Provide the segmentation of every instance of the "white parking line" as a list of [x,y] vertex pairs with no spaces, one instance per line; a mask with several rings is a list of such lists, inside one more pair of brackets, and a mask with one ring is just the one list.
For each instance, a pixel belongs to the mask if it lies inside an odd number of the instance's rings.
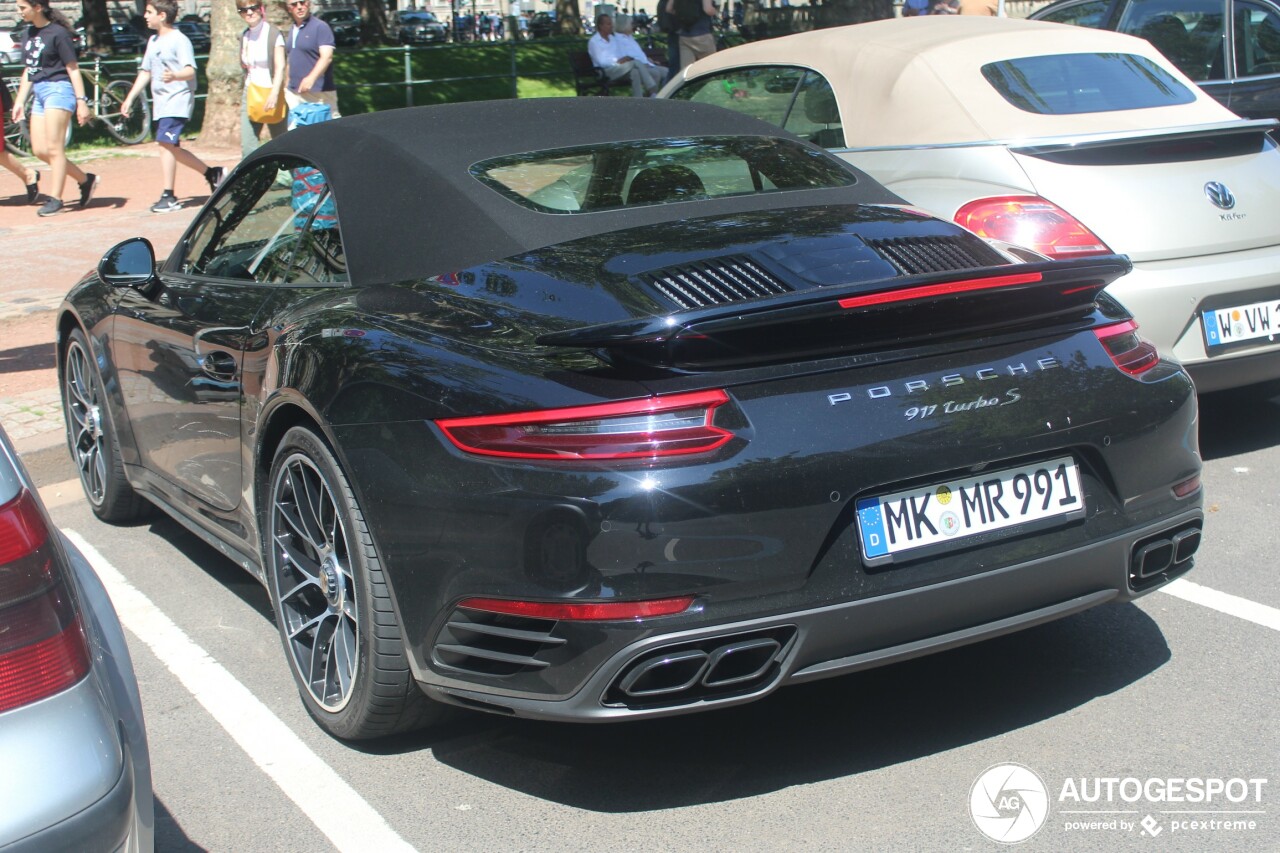
[[1207,607],[1232,616],[1243,619],[1280,632],[1280,609],[1216,590],[1182,579],[1177,579],[1162,587],[1160,591],[1178,598]]
[[80,535],[70,529],[63,531],[84,555],[104,582],[123,625],[147,646],[228,733],[263,772],[267,774],[339,850],[413,851],[413,847],[403,840],[367,802],[299,739],[294,732],[177,626]]

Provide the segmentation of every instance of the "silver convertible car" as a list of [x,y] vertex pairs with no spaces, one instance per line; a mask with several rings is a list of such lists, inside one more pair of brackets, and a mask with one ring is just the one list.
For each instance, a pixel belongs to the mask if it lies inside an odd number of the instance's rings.
[[1204,93],[1145,40],[1116,33],[1035,21],[940,16],[879,21],[757,42],[719,52],[682,70],[663,92],[666,97],[722,106],[772,122],[830,149],[912,203],[959,223],[981,236],[1019,244],[1054,259],[1120,253],[1134,261],[1134,271],[1108,288],[1132,312],[1150,340],[1185,363],[1201,392],[1280,378],[1280,153],[1272,136],[1273,120],[1242,120]]

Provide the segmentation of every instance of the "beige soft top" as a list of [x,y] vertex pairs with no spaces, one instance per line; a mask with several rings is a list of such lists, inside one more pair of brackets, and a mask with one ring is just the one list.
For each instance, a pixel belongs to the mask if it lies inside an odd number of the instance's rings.
[[[1227,121],[1238,118],[1202,91],[1145,40],[1113,32],[1061,24],[1005,18],[952,16],[924,16],[825,29],[746,44],[716,53],[693,64],[682,72],[686,80],[745,65],[785,65],[816,70],[832,83],[849,147],[919,145],[990,140],[1013,140],[1080,134],[1167,128]],[[1032,56],[1074,53],[1124,53],[1148,57],[1194,91],[1197,100],[1184,105],[1072,115],[1040,115],[1021,110],[1004,99],[981,75],[982,66],[991,62]]]

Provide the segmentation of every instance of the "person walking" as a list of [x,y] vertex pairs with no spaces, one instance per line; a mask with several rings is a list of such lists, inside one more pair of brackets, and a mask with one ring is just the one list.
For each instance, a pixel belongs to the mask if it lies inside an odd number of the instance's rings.
[[288,61],[288,83],[285,92],[286,101],[291,112],[303,102],[329,104],[332,118],[340,118],[336,88],[333,77],[332,64],[335,42],[332,30],[326,22],[311,15],[310,0],[288,0],[288,11],[293,21],[287,39]]
[[241,64],[246,71],[245,90],[242,100],[241,121],[242,154],[246,156],[260,145],[263,128],[273,140],[286,130],[286,122],[282,120],[271,123],[253,121],[249,115],[249,93],[251,86],[269,90],[262,106],[267,113],[273,112],[284,103],[284,89],[286,66],[285,38],[281,31],[265,19],[263,0],[237,0],[237,11],[247,26],[241,37]]
[[136,97],[150,83],[155,123],[154,137],[159,145],[163,185],[162,197],[151,207],[152,212],[162,213],[179,210],[183,206],[174,193],[178,163],[200,173],[213,192],[224,175],[223,167],[210,167],[194,154],[181,147],[181,134],[193,113],[196,75],[194,52],[189,38],[174,26],[178,10],[177,0],[149,0],[144,9],[144,21],[155,33],[149,40],[137,77],[121,107],[123,114],[130,115]]
[[684,68],[696,60],[712,54],[716,51],[715,37],[712,31],[712,22],[717,18],[717,10],[713,0],[666,0],[667,9],[673,15],[678,26],[680,61],[680,67]]
[[[24,166],[4,147],[0,144],[0,165],[20,179],[25,186],[27,203],[34,203],[38,197],[38,190],[39,172],[34,169],[29,169]],[[8,82],[0,75],[0,124],[0,131],[4,130],[3,125],[13,105]]]
[[[33,153],[50,166],[49,196],[37,214],[43,217],[59,214],[65,209],[61,197],[66,178],[69,174],[79,185],[79,205],[83,209],[91,200],[97,185],[97,175],[84,171],[66,158],[65,140],[72,113],[76,114],[79,125],[85,125],[91,117],[76,56],[70,22],[49,4],[51,0],[17,0],[18,15],[29,25],[23,41],[24,67],[22,80],[11,111],[11,120],[17,123],[27,118]],[[31,116],[26,116],[24,106],[28,93],[34,93]]]
[[619,80],[625,77],[630,79],[633,97],[652,96],[664,83],[665,73],[650,62],[633,38],[628,37],[624,39],[614,34],[612,15],[601,13],[595,18],[596,32],[588,42],[588,51],[595,66],[600,69],[609,80]]

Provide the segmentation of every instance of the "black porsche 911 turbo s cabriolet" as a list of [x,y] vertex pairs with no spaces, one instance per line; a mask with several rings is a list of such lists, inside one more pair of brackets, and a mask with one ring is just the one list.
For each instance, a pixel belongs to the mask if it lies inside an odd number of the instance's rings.
[[786,684],[837,675],[979,640],[1149,591],[1191,568],[1202,524],[1194,387],[1180,366],[1161,357],[1103,288],[1130,268],[1120,256],[1057,261],[991,243],[910,207],[852,167],[780,129],[715,107],[638,99],[563,99],[461,104],[358,116],[289,132],[245,159],[211,198],[165,261],[141,238],[119,244],[70,293],[58,316],[58,357],[71,447],[93,509],[105,521],[128,521],[154,504],[254,573],[267,586],[290,664],[309,712],[333,735],[354,740],[430,723],[448,704],[536,718],[599,721],[683,713],[752,701]]

